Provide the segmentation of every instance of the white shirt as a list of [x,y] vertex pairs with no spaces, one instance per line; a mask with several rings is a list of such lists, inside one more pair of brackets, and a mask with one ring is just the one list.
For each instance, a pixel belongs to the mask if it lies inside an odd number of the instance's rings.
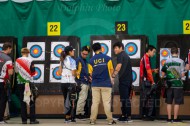
[[77,83],[75,82],[75,78],[72,74],[72,71],[75,70],[76,70],[76,61],[70,56],[66,56],[65,60],[64,60],[62,64],[60,61],[60,65],[62,65],[62,76],[61,83]]
[[[30,68],[32,61],[32,59],[28,57],[21,57],[17,59],[15,65],[15,72],[20,74],[21,77],[25,80],[32,81],[33,80],[33,76],[32,78],[30,71],[29,73],[30,70]],[[23,61],[21,62],[25,64],[24,65],[20,64],[19,64],[18,60],[22,60],[19,62]],[[18,82],[19,83],[21,83],[19,79]]]

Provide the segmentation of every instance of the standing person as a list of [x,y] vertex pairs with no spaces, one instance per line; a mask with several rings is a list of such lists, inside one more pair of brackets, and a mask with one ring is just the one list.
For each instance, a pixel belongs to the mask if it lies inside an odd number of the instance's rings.
[[190,69],[190,49],[187,56],[185,59],[185,70],[188,72]]
[[88,63],[86,59],[90,51],[90,47],[88,46],[84,46],[83,48],[82,46],[81,55],[76,59],[77,69],[77,75],[76,79],[77,83],[81,86],[81,91],[79,93],[77,105],[76,112],[77,117],[82,120],[86,119],[85,118],[85,114],[84,116],[85,112],[84,109],[88,95],[89,83],[90,79],[89,81],[89,78]]
[[91,74],[92,78],[92,85],[91,83],[92,89],[92,104],[91,109],[90,124],[93,125],[94,125],[97,118],[98,113],[98,109],[101,98],[102,96],[102,99],[106,116],[107,116],[108,123],[109,125],[116,124],[115,120],[114,122],[113,119],[111,109],[111,102],[112,82],[111,74],[113,73],[113,68],[112,61],[110,57],[104,54],[103,55],[101,51],[101,47],[100,43],[96,43],[92,45],[92,48],[95,53],[95,55],[90,59],[89,72]]
[[75,77],[76,77],[76,61],[72,58],[74,55],[74,50],[71,46],[67,46],[64,51],[62,51],[60,59],[60,68],[59,70],[62,77],[61,82],[62,83],[61,88],[63,93],[64,99],[64,106],[65,122],[67,123],[71,121],[72,122],[76,122],[75,117],[76,101],[77,97]]
[[154,121],[154,116],[153,118],[154,113],[154,109],[155,103],[154,105],[155,98],[154,93],[149,93],[152,92],[154,88],[155,90],[156,85],[154,81],[153,75],[154,71],[156,73],[158,73],[158,69],[152,69],[151,67],[150,58],[154,56],[156,52],[156,48],[154,46],[150,45],[149,45],[146,51],[146,52],[142,58],[140,62],[140,70],[141,94],[141,104],[142,108],[141,109],[143,117],[143,119],[147,120],[148,121]]
[[172,58],[166,60],[166,61],[163,67],[162,68],[162,77],[166,77],[167,87],[168,87],[166,91],[166,97],[167,109],[168,117],[167,122],[172,122],[171,116],[172,108],[172,104],[174,100],[174,118],[173,122],[180,122],[182,121],[178,119],[178,116],[180,105],[184,104],[184,98],[183,83],[182,79],[185,75],[185,64],[183,60],[179,58],[178,57],[178,48],[174,47],[171,49]]
[[[33,96],[31,89],[31,83],[35,74],[35,68],[33,63],[31,59],[28,57],[29,53],[29,49],[25,48],[22,48],[21,51],[21,55],[23,56],[17,59],[16,60],[15,67],[15,71],[17,74],[17,78],[19,94],[19,97],[21,105],[21,112],[22,124],[27,124],[27,104],[29,105],[30,109],[30,124],[39,124],[39,121],[36,120],[35,107],[35,99],[36,101],[34,94]],[[26,90],[27,90],[32,94],[27,95],[25,94]],[[28,90],[28,85],[30,89],[31,90]],[[28,100],[25,99],[28,97]]]
[[125,122],[132,122],[131,117],[131,104],[130,97],[132,85],[132,67],[131,63],[130,58],[124,50],[124,46],[122,42],[118,42],[113,45],[114,51],[114,52],[117,56],[117,64],[112,76],[114,79],[118,73],[119,75],[119,87],[120,99],[122,107],[121,108],[122,114],[118,120],[118,121]]
[[7,96],[7,91],[6,86],[7,86],[6,84],[8,80],[9,82],[9,78],[12,74],[13,76],[13,65],[12,60],[10,56],[7,55],[10,54],[12,50],[12,45],[9,43],[7,42],[3,44],[3,47],[1,52],[0,53],[0,124],[4,124],[7,123],[3,120],[6,106],[7,100],[8,99]]

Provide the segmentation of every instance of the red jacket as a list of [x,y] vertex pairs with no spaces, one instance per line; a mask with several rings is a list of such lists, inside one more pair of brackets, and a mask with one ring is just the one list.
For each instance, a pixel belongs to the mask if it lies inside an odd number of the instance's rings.
[[145,79],[143,78],[146,78],[146,80],[150,81],[151,84],[154,84],[153,73],[152,75],[153,71],[151,68],[150,59],[146,53],[142,58],[140,62],[140,77],[141,81]]

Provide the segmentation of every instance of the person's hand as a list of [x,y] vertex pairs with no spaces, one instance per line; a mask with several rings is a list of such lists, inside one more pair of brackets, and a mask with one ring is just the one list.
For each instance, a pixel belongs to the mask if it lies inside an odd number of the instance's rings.
[[157,69],[154,69],[154,73],[158,73],[159,71],[158,67]]
[[115,79],[111,77],[111,81],[112,85],[114,85],[114,81]]
[[186,71],[190,70],[190,65],[188,64],[186,64],[185,69]]
[[85,75],[84,78],[87,82],[88,80],[88,79]]
[[91,84],[92,80],[92,77],[90,75],[89,77],[89,81]]
[[154,82],[151,87],[153,90],[156,89],[156,85],[157,86]]

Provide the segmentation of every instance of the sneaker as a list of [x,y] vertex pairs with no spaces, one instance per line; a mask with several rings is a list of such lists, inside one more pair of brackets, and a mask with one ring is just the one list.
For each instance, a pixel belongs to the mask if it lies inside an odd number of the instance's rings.
[[66,115],[65,117],[65,121],[63,122],[67,123],[71,122],[71,116],[70,115]]
[[30,124],[39,124],[39,121],[37,120],[33,121],[31,121]]
[[0,124],[6,124],[8,123],[4,121],[0,121]]
[[78,117],[79,120],[86,121],[86,116],[85,116],[81,114],[79,114]]
[[73,117],[70,122],[72,123],[76,123],[76,121]]
[[128,123],[132,123],[134,121],[130,118],[128,118],[127,121]]
[[123,116],[123,115],[117,120],[124,123],[128,121],[126,116]]
[[148,116],[143,120],[146,121],[154,121],[155,120],[154,117],[150,116]]
[[172,123],[172,119],[167,119],[167,123]]
[[91,126],[92,125],[95,125],[95,122],[94,121],[90,121]]
[[71,119],[69,118],[65,118],[65,121],[63,122],[67,123],[71,122]]
[[179,119],[175,119],[174,118],[173,123],[179,123],[183,121]]
[[113,121],[108,123],[108,125],[112,125],[117,123],[113,120]]
[[23,121],[22,124],[27,124],[27,121]]
[[6,116],[5,115],[4,120],[10,120],[10,116]]

